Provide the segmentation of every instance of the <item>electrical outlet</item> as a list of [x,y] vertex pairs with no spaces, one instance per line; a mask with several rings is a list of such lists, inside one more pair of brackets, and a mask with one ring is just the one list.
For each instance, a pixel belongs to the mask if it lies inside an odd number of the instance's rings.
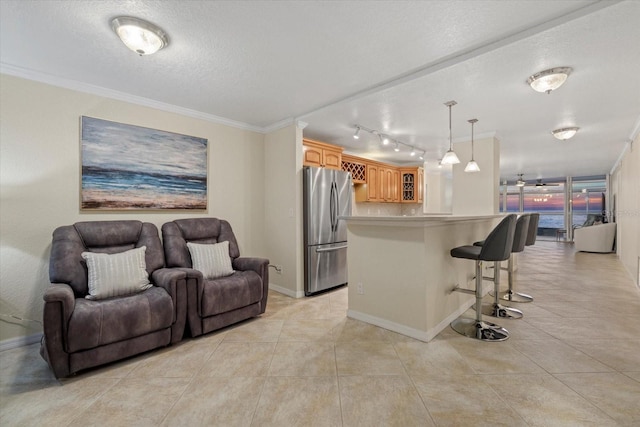
[[357,284],[357,293],[361,295],[365,294],[364,293],[364,288],[362,283],[360,282],[358,283]]
[[275,269],[278,274],[282,274],[283,273],[283,269],[282,265],[277,265],[276,264]]

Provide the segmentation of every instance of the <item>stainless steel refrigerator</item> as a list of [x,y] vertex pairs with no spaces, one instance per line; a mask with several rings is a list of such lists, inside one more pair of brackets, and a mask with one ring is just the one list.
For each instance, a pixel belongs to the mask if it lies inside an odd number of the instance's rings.
[[347,284],[347,230],[345,221],[338,218],[351,215],[351,193],[352,189],[350,173],[326,168],[303,167],[303,189],[304,241],[305,295],[309,296],[322,291]]

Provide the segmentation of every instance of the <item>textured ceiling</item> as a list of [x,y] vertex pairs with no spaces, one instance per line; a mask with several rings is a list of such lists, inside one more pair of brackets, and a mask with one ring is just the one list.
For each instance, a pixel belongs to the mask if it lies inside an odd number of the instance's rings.
[[[428,163],[440,158],[446,148],[448,128],[445,100],[455,99],[459,104],[453,109],[454,140],[469,140],[470,129],[466,120],[477,116],[476,135],[496,135],[501,141],[501,176],[511,179],[523,172],[528,178],[608,173],[637,127],[640,114],[640,25],[640,2],[548,1],[348,1],[336,2],[230,1],[4,1],[0,2],[0,56],[2,72],[105,89],[172,106],[207,118],[265,132],[297,118],[308,123],[305,135],[346,146],[348,151],[398,163],[408,161],[407,153],[381,149],[373,140],[351,138],[354,123],[383,131],[426,152]],[[108,25],[118,15],[132,15],[157,23],[170,35],[170,46],[154,56],[138,57],[123,46]],[[524,82],[529,74],[555,66],[573,66],[574,72],[565,86],[550,95],[534,93]],[[561,143],[550,137],[550,129],[572,125],[582,127],[575,139]]]

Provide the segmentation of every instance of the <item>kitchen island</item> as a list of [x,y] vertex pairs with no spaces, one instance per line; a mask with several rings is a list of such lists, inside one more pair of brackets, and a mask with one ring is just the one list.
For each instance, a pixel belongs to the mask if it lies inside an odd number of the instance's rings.
[[348,317],[362,321],[427,342],[432,339],[455,319],[473,305],[475,298],[471,295],[451,291],[457,284],[468,289],[474,289],[475,265],[473,261],[452,258],[449,251],[454,247],[471,244],[486,237],[504,215],[459,216],[453,215],[426,215],[422,216],[392,216],[388,217],[362,216],[345,217],[348,231]]

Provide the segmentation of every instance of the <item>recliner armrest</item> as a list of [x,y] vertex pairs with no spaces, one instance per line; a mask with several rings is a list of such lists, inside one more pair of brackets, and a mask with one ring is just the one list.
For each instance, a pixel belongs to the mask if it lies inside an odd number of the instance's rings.
[[177,290],[176,288],[178,281],[183,280],[187,277],[186,272],[182,270],[178,269],[163,268],[153,271],[151,275],[151,282],[157,286],[164,288],[174,299],[177,294]]
[[264,273],[268,268],[269,260],[264,258],[248,257],[240,257],[233,260],[233,270],[244,271],[252,270],[262,277],[264,277]]
[[73,290],[69,285],[61,283],[52,283],[51,286],[47,287],[43,296],[45,303],[50,303],[57,302],[61,303],[62,313],[62,318],[65,323],[68,322],[75,307],[75,296]]

